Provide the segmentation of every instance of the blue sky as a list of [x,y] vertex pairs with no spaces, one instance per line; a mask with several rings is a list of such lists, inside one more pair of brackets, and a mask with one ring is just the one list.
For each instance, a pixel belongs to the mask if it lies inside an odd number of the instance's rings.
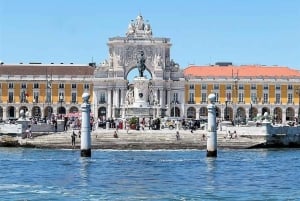
[[149,20],[152,27],[154,37],[169,37],[173,45],[171,51],[171,57],[183,68],[191,64],[204,65],[222,61],[229,61],[237,65],[250,64],[279,65],[300,69],[300,0],[185,0],[156,1],[112,0],[107,1],[91,0],[0,0],[0,60],[6,63],[32,62],[53,63],[75,63],[86,64],[92,61],[99,63],[108,57],[107,41],[109,37],[120,36],[125,36],[129,22],[141,13],[145,20]]

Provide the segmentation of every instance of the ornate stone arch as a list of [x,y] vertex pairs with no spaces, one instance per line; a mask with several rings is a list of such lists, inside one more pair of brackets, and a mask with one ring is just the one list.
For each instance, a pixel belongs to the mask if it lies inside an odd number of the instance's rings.
[[[124,78],[128,80],[128,76],[130,72],[136,69],[137,69],[137,68],[136,64],[129,65],[132,67],[129,67],[125,68]],[[153,76],[153,74],[150,68],[148,68],[147,64],[146,67],[145,71],[147,71],[149,73],[151,77],[149,78],[150,80]]]

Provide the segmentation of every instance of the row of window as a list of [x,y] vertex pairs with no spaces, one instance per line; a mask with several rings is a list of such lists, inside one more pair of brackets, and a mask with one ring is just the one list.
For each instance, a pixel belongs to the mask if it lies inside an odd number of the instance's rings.
[[[30,96],[30,94],[28,94],[24,91],[22,91],[19,96],[21,104],[22,103],[28,103],[28,96]],[[35,103],[39,103],[40,101],[40,93],[38,91],[34,91],[32,95],[32,96],[34,100],[33,102]],[[9,103],[13,103],[14,101],[15,93],[13,92],[8,92],[8,101]],[[72,92],[71,95],[71,101],[72,103],[76,103],[77,101],[77,92]],[[64,92],[59,92],[58,96],[59,98],[59,102],[64,102],[65,98],[64,99],[65,95]],[[48,103],[52,102],[51,98],[51,94],[49,91],[46,96],[46,98],[45,102]]]
[[[269,94],[267,93],[263,93],[262,101],[260,97],[259,96],[258,98],[256,93],[251,93],[251,102],[254,103],[262,102],[265,103],[269,103]],[[287,99],[287,103],[290,104],[294,104],[293,93],[288,93]],[[280,93],[276,93],[275,96],[275,100],[274,104],[281,104],[281,95]],[[244,93],[240,93],[242,92],[238,93],[238,100],[236,100],[240,103],[244,103],[245,102],[244,97]],[[189,103],[195,103],[195,97],[193,92],[190,92],[189,95]],[[227,92],[226,95],[226,101],[230,102],[234,101],[232,99],[232,94],[231,92]],[[207,93],[203,92],[202,94],[201,92],[201,102],[207,102]],[[216,97],[216,102],[219,102],[219,93],[215,93]]]
[[[231,90],[232,88],[236,89],[237,87],[239,90],[243,90],[244,88],[244,84],[227,84],[226,87],[227,90]],[[214,84],[213,87],[214,90],[219,90],[219,88],[220,84]],[[255,84],[251,84],[251,90],[255,90],[257,89],[257,85]],[[207,84],[202,84],[201,87],[202,90],[207,90]],[[268,90],[269,88],[269,84],[264,84],[263,87],[264,90]],[[281,89],[281,85],[280,84],[276,84],[275,87],[276,90],[280,90]],[[288,86],[288,90],[292,90],[294,88],[293,85],[289,84]],[[189,89],[193,90],[195,88],[194,84],[190,84],[192,85],[189,85]]]
[[[8,83],[8,87],[9,89],[13,89],[14,87],[14,83]],[[21,87],[22,89],[26,89],[27,87],[27,83],[21,83]],[[34,83],[33,86],[34,89],[39,89],[40,85],[39,87],[39,83]],[[59,89],[63,89],[65,88],[65,84],[64,83],[60,83],[59,85]],[[73,83],[72,82],[71,87],[72,89],[76,89],[77,88],[77,84]],[[90,85],[86,83],[84,85],[84,89],[89,89],[90,87]],[[51,84],[49,84],[50,86],[51,89]],[[1,89],[1,85],[0,83],[0,87]]]

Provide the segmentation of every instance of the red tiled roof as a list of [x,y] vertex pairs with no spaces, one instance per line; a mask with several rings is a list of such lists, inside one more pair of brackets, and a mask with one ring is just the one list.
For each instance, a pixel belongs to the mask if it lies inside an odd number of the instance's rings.
[[245,77],[252,77],[250,78],[259,77],[299,77],[300,79],[300,71],[286,67],[274,66],[251,65],[233,66],[217,66],[213,65],[215,66],[191,66],[187,67],[184,71],[184,75],[187,76],[189,75],[199,77],[230,77],[234,76]]
[[51,64],[47,65],[39,64],[15,64],[17,65],[9,64],[3,64],[1,65],[0,66],[0,75],[47,75],[45,74],[51,75],[49,74],[55,75],[70,76],[83,75],[81,76],[93,75],[94,73],[95,68],[88,65],[75,65],[77,64],[71,65],[73,64],[67,65],[61,65]]

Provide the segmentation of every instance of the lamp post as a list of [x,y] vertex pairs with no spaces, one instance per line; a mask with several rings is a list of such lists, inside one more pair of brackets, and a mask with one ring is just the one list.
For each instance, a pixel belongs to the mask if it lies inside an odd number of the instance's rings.
[[227,98],[225,101],[225,121],[228,121],[228,111],[226,110],[228,110],[227,106],[228,102]]
[[60,117],[62,120],[62,109],[63,97],[61,94],[59,98],[60,104],[60,110],[59,111]]
[[252,100],[250,103],[250,121],[252,121]]
[[297,118],[298,126],[299,126],[300,121],[299,117],[300,119],[300,88],[298,88],[297,87],[296,92],[298,95],[298,120]]
[[172,103],[173,103],[173,117],[175,118],[176,117],[175,113],[175,109],[176,101],[174,99]]

